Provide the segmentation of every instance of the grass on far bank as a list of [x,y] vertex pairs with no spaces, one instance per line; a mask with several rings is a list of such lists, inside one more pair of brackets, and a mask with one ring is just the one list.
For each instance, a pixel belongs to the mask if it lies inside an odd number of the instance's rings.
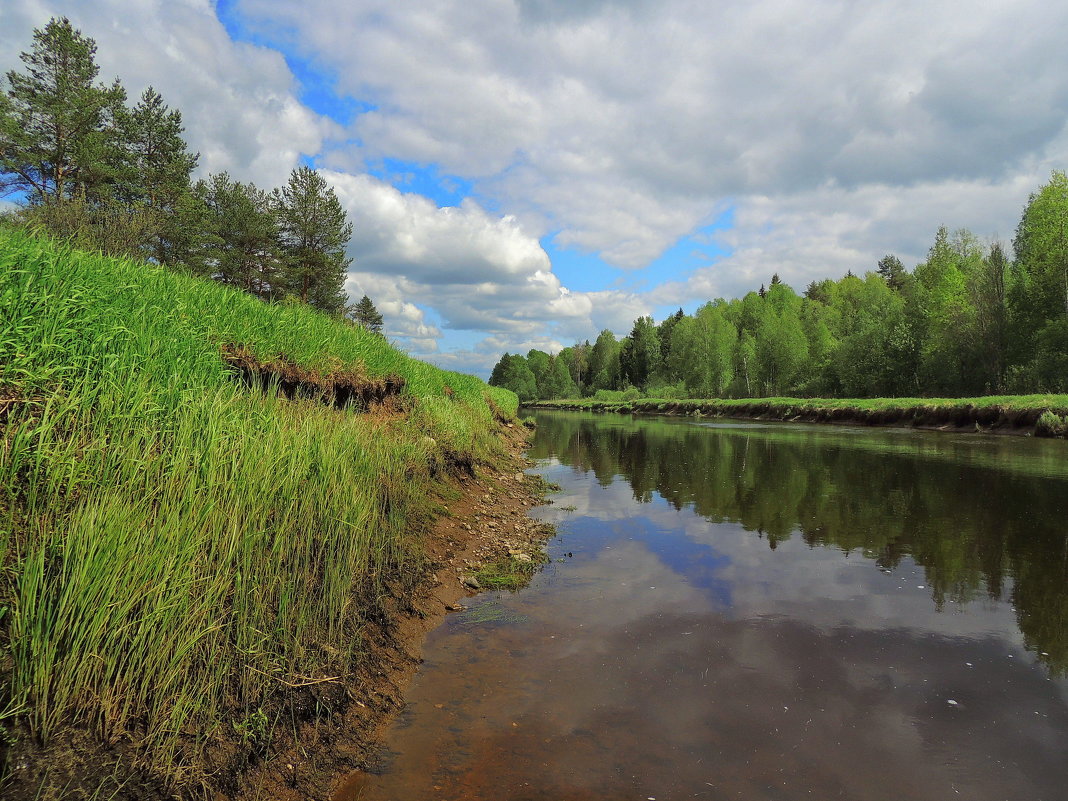
[[712,415],[824,421],[863,421],[875,423],[945,424],[958,426],[1033,427],[1035,434],[1041,436],[1068,436],[1068,395],[1047,394],[986,396],[973,398],[884,398],[854,399],[777,397],[737,399],[705,399],[615,398],[606,393],[601,397],[539,401],[525,405],[540,408],[553,408],[628,413]]
[[[238,291],[140,263],[74,251],[44,239],[0,228],[0,666],[0,749],[43,748],[75,729],[114,749],[118,773],[135,769],[184,793],[212,791],[208,748],[233,737],[236,723],[256,721],[286,689],[350,672],[361,657],[360,625],[392,579],[410,574],[421,558],[414,530],[430,514],[435,490],[450,467],[496,458],[495,415],[515,416],[515,395],[410,358],[376,336],[299,306],[270,306]],[[327,376],[339,370],[405,379],[401,405],[387,413],[360,414],[307,399],[294,401],[248,388],[225,367],[220,349],[236,343],[266,362],[281,355],[310,373]],[[90,791],[85,775],[71,785]]]

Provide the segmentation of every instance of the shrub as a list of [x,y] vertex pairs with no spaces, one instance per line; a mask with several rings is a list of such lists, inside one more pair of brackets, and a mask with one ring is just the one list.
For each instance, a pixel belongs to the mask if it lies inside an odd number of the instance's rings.
[[1062,417],[1049,410],[1045,410],[1037,421],[1035,428],[1035,435],[1042,437],[1061,437],[1068,436],[1068,416]]

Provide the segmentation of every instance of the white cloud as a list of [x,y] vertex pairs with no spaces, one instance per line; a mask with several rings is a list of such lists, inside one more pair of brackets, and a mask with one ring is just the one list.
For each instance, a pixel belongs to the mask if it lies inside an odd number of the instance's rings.
[[929,183],[898,187],[870,183],[847,191],[838,187],[823,187],[813,191],[783,196],[751,196],[738,204],[732,228],[717,236],[733,253],[712,265],[695,271],[685,280],[663,284],[648,295],[659,304],[677,304],[693,298],[737,297],[769,282],[773,272],[800,292],[811,281],[844,274],[848,269],[859,275],[876,268],[879,257],[894,252],[910,268],[925,259],[940,224],[952,229],[967,228],[982,238],[997,238],[1010,247],[1015,225],[1035,184],[1029,175],[1016,175],[997,183],[982,180]]
[[232,41],[215,15],[215,4],[206,0],[99,0],[90,4],[79,0],[6,0],[0,14],[0,68],[22,70],[19,53],[30,48],[33,28],[42,28],[52,16],[69,16],[73,25],[98,43],[97,60],[101,67],[101,81],[120,77],[133,103],[147,85],[155,86],[169,106],[181,110],[190,148],[201,153],[200,174],[226,170],[236,177],[268,188],[282,184],[303,155],[317,153],[334,125],[307,109],[297,98],[298,86],[281,53],[265,47]]
[[286,31],[302,49],[336,70],[340,89],[377,102],[377,109],[358,118],[354,127],[364,158],[388,156],[442,165],[445,171],[467,176],[525,220],[534,234],[558,231],[559,243],[596,251],[623,267],[639,267],[711,217],[727,199],[804,195],[825,186],[842,188],[842,201],[857,187],[947,186],[946,210],[954,181],[1008,181],[1018,174],[1040,181],[1048,169],[1036,167],[1068,156],[1063,137],[1068,108],[1068,53],[1058,41],[1068,21],[1068,8],[1035,2],[973,4],[965,14],[956,3],[851,4],[773,0],[703,4],[682,0],[647,3],[451,0],[412,6],[375,0],[338,5],[328,0],[309,0],[297,7],[279,0],[245,0],[241,8],[265,30]]
[[[646,311],[648,304],[637,296],[611,291],[591,293],[572,292],[562,286],[538,240],[525,232],[514,217],[491,214],[470,200],[460,206],[441,208],[422,195],[402,192],[373,176],[324,171],[355,226],[349,252],[353,259],[347,289],[353,299],[369,294],[385,317],[385,332],[415,352],[454,370],[459,363],[486,375],[502,351],[525,352],[532,347],[554,351],[598,328],[628,329],[635,316]],[[477,349],[446,354],[438,353],[435,341],[443,335],[439,327],[426,323],[423,308],[432,307],[442,318],[445,329],[486,331],[490,336]],[[546,320],[552,321],[552,334],[545,335]]]

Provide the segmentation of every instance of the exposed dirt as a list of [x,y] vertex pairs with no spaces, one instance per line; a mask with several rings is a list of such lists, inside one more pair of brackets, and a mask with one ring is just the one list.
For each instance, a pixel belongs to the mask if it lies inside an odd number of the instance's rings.
[[319,801],[335,798],[349,775],[374,765],[379,740],[402,706],[402,694],[421,662],[421,648],[426,634],[441,623],[449,611],[461,608],[462,599],[479,591],[468,582],[479,566],[519,552],[537,556],[553,529],[528,517],[529,508],[543,502],[544,486],[539,478],[525,475],[526,430],[510,423],[502,427],[509,446],[509,457],[498,471],[483,468],[474,476],[462,475],[457,479],[461,497],[447,503],[448,513],[437,521],[426,542],[429,567],[413,591],[399,589],[388,601],[385,619],[364,631],[368,655],[358,675],[346,677],[343,689],[348,702],[331,717],[305,724],[291,744],[246,773],[236,794],[217,796],[245,801],[289,801],[313,799]]
[[226,344],[221,347],[221,355],[224,362],[247,386],[265,392],[276,392],[291,400],[301,398],[313,399],[340,409],[350,408],[361,410],[398,398],[406,383],[404,378],[396,375],[372,378],[365,374],[361,364],[345,365],[338,363],[323,371],[314,371],[301,367],[281,353],[268,361],[262,361],[244,345]]

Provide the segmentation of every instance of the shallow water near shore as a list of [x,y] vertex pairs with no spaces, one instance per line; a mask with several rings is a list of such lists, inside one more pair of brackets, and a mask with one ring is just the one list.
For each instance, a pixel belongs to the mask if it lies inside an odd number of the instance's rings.
[[487,593],[472,599],[430,636],[420,672],[406,694],[407,709],[391,729],[375,772],[353,777],[338,798],[383,801],[541,799],[950,799],[1063,799],[1068,753],[1068,450],[1065,442],[907,431],[538,412],[533,456],[539,473],[562,489],[536,514],[558,526],[547,568],[521,593]]

